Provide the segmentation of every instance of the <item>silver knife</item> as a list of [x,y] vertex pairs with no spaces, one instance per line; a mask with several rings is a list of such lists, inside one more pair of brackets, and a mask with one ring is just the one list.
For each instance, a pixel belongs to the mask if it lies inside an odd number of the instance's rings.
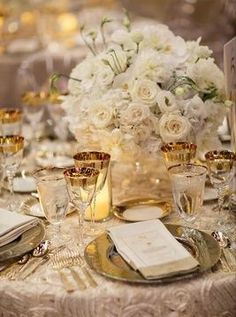
[[33,263],[26,269],[20,274],[19,279],[22,280],[23,280],[33,273],[38,267],[44,264],[49,260],[49,256],[45,256],[47,257],[42,258],[38,261]]

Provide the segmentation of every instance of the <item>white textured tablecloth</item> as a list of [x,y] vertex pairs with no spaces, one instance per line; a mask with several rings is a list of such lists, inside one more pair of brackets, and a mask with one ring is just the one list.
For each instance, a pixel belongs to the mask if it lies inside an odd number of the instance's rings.
[[[64,289],[57,272],[53,271],[48,263],[39,269],[24,281],[17,280],[13,281],[1,278],[0,283],[0,317],[46,317],[71,316],[89,317],[93,316],[104,317],[224,317],[236,317],[236,272],[223,272],[219,269],[202,274],[197,277],[167,284],[159,285],[134,285],[109,279],[101,276],[94,272],[92,273],[98,284],[97,288],[88,287],[85,291],[78,290],[69,294]],[[167,174],[157,160],[153,168],[152,179],[145,183],[142,174],[137,174],[135,181],[136,186],[130,183],[134,181],[131,176],[128,180],[124,174],[120,173],[112,180],[116,183],[113,194],[115,202],[135,196],[153,196],[165,198],[170,198],[170,189],[167,181],[165,181]],[[211,221],[214,215],[211,210],[211,206],[206,205],[203,210],[200,225]],[[75,214],[68,216],[62,228],[69,233],[76,222]],[[99,226],[104,227],[111,226],[119,222],[115,217],[111,220]],[[154,176],[162,174],[160,184],[156,185]],[[174,222],[178,221],[174,212],[167,221]],[[18,195],[22,201],[27,198],[27,195]],[[82,276],[82,272],[78,269]]]

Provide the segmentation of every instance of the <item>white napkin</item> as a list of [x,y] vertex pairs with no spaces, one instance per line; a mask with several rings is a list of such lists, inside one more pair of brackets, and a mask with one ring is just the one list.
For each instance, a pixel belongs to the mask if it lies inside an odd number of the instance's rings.
[[29,216],[24,215],[6,210],[0,208],[0,247],[5,245],[13,241],[25,232],[31,228],[37,225],[39,221],[39,219]]
[[192,256],[171,234],[161,221],[157,219],[118,226],[109,229],[108,232],[115,245],[118,252],[134,269],[139,271],[146,279],[153,279],[174,275],[177,273],[183,273],[195,271],[198,268],[199,264]]

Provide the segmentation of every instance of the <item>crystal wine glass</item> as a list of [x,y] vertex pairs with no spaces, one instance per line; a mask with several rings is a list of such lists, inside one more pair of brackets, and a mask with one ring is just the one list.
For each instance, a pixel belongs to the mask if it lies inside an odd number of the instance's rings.
[[24,113],[31,126],[32,132],[31,143],[31,147],[34,151],[34,147],[37,137],[37,132],[39,128],[39,124],[41,121],[44,114],[45,108],[46,93],[42,92],[37,93],[33,91],[25,93],[22,97],[22,101],[24,105]]
[[168,168],[172,186],[172,190],[174,201],[175,206],[179,214],[186,222],[191,223],[195,221],[198,215],[200,210],[203,203],[204,190],[207,171],[206,167],[202,165],[190,164],[181,164],[177,165],[174,165]]
[[21,134],[22,124],[22,111],[19,109],[14,109],[2,108],[4,109],[0,109],[0,134],[3,135],[19,135]]
[[64,173],[65,178],[67,183],[68,192],[72,203],[78,208],[79,212],[79,247],[82,249],[84,245],[84,217],[86,209],[91,203],[94,196],[96,190],[96,186],[99,173],[99,171],[93,168],[87,167],[79,167],[67,169]]
[[[93,200],[90,207],[90,214],[88,209],[84,218],[88,220],[91,219],[91,224],[89,233],[92,235],[100,234],[100,230],[97,228],[95,228],[95,221],[101,221],[105,219],[109,218],[110,212],[111,201],[104,201],[111,199],[111,195],[108,194],[109,188],[109,181],[107,177],[109,171],[110,157],[108,153],[93,151],[89,152],[80,152],[74,155],[74,161],[76,167],[91,167],[96,169],[99,171],[99,175],[97,181],[96,189]],[[104,192],[102,196],[99,195],[103,189]]]
[[214,188],[216,188],[218,196],[218,206],[219,218],[217,224],[221,229],[226,230],[226,224],[222,212],[225,194],[229,186],[229,184],[232,179],[234,171],[233,168],[234,162],[236,159],[236,154],[232,152],[225,150],[219,150],[221,151],[213,150],[215,151],[210,151],[205,154],[207,164],[209,171],[210,180]]
[[49,230],[49,236],[51,235],[50,239],[53,245],[57,246],[65,244],[67,236],[62,235],[61,229],[61,225],[66,215],[69,205],[69,197],[67,191],[67,187],[66,182],[63,174],[66,169],[53,167],[49,167],[38,170],[33,173],[33,177],[36,179],[37,189],[39,196],[39,201],[46,218],[52,226],[52,230]]
[[196,153],[197,145],[192,143],[184,142],[178,142],[174,143],[170,142],[163,145],[162,145],[161,149],[165,162],[167,168],[173,165],[180,164],[190,163],[193,158],[194,160]]
[[17,206],[17,202],[14,196],[13,180],[16,173],[19,168],[20,165],[23,157],[24,139],[22,136],[16,135],[10,135],[6,136],[0,136],[0,150],[1,162],[3,169],[5,172],[8,179],[10,193],[11,195],[8,206],[9,211],[10,210],[15,210]]

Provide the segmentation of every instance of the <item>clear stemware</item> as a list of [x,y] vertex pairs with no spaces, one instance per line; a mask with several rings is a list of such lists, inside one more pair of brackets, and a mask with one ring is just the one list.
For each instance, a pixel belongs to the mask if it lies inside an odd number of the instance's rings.
[[187,164],[191,162],[195,157],[196,155],[197,145],[193,143],[183,142],[177,142],[175,143],[171,142],[163,145],[162,145],[161,149],[165,162],[167,169],[171,166],[173,165],[180,164]]
[[69,197],[67,191],[67,187],[66,182],[63,174],[66,169],[53,167],[52,168],[49,167],[38,170],[33,173],[33,177],[36,179],[37,189],[39,195],[39,199],[41,207],[43,211],[48,222],[52,225],[51,230],[48,231],[49,238],[54,246],[64,245],[67,240],[67,236],[62,234],[61,225],[65,217],[69,207]]
[[14,109],[2,108],[4,109],[0,109],[0,134],[4,136],[7,135],[19,135],[21,134],[22,124],[22,111],[19,109]]
[[221,230],[227,230],[226,225],[228,219],[224,219],[223,210],[224,197],[229,189],[229,185],[231,181],[234,174],[234,170],[233,166],[236,159],[236,154],[230,151],[224,150],[219,151],[215,150],[214,151],[210,151],[205,154],[205,156],[209,172],[210,181],[214,188],[216,188],[218,196],[218,212],[219,214],[217,224]]
[[[110,158],[110,154],[103,152],[91,151],[89,152],[80,152],[75,154],[73,158],[74,158],[75,166],[78,167],[91,167],[96,169],[99,171],[99,175],[97,181],[96,189],[93,200],[90,207],[90,213],[88,209],[85,215],[86,221],[91,219],[91,223],[90,230],[85,231],[89,234],[94,235],[98,234],[102,231],[95,227],[95,221],[101,221],[109,218],[110,212],[111,201],[104,201],[111,199],[111,195],[108,194],[109,188],[109,184],[105,181],[108,181],[107,177],[109,172]],[[104,188],[104,194],[100,197],[99,195]]]
[[168,168],[172,186],[172,190],[174,201],[175,206],[181,218],[189,224],[194,223],[201,209],[203,202],[205,183],[207,171],[207,167],[202,165],[192,164],[180,164],[178,165],[174,165]]
[[17,202],[14,195],[13,180],[16,173],[19,168],[20,165],[23,158],[24,139],[22,136],[16,135],[10,135],[6,136],[0,136],[0,152],[1,160],[2,167],[5,172],[8,179],[9,188],[11,196],[9,201],[8,208],[10,210],[15,210],[17,206]]
[[72,168],[65,170],[64,174],[67,184],[68,191],[71,201],[78,210],[79,212],[79,246],[82,250],[84,246],[84,218],[85,212],[91,203],[94,196],[96,190],[96,186],[99,173],[99,171],[93,168],[87,167],[75,167],[77,168]]
[[39,129],[39,125],[41,121],[44,114],[45,108],[46,93],[42,92],[37,93],[35,92],[26,92],[22,97],[22,101],[24,105],[24,112],[25,116],[29,122],[32,130],[31,145],[31,149],[35,151],[35,146],[37,138],[37,133]]

